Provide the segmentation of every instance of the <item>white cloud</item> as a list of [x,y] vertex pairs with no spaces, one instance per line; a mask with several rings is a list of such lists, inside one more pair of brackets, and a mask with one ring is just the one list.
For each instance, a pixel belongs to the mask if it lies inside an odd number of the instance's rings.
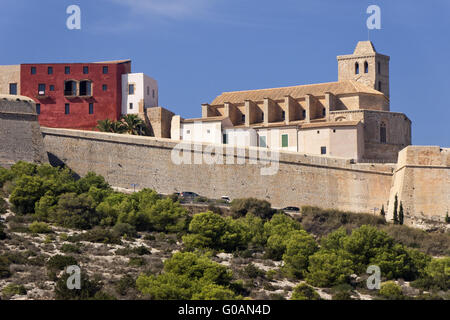
[[139,14],[159,16],[179,19],[205,13],[210,6],[215,1],[209,0],[109,0],[117,4],[126,6],[135,14]]

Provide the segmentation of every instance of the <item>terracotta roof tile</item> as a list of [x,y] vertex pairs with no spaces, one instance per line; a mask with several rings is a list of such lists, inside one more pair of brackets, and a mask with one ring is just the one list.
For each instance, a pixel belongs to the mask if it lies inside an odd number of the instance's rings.
[[243,91],[225,92],[215,98],[211,105],[220,105],[226,102],[235,103],[241,103],[246,100],[259,101],[263,101],[265,97],[274,100],[281,100],[288,95],[294,98],[301,98],[308,94],[319,96],[323,95],[328,92],[329,92],[335,95],[344,94],[364,93],[382,95],[383,93],[355,81],[351,80],[335,82],[285,87],[266,89]]

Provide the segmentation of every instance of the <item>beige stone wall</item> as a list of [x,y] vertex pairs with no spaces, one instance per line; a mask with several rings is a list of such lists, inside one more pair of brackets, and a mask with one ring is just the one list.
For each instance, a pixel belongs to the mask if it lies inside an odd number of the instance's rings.
[[162,138],[171,138],[171,130],[172,118],[174,115],[174,113],[164,108],[160,107],[154,107],[150,108],[146,108],[144,116],[153,133],[155,137]]
[[17,85],[17,94],[20,95],[20,65],[9,65],[7,66],[0,66],[0,94],[9,94],[9,87],[10,83],[16,83]]
[[171,160],[171,152],[176,143],[167,139],[118,135],[104,133],[43,128],[44,140],[48,152],[52,153],[52,159],[62,161],[82,176],[92,170],[104,176],[114,186],[129,188],[132,183],[138,183],[140,188],[149,187],[163,193],[186,191],[192,191],[210,198],[219,198],[224,195],[234,198],[247,197],[255,197],[268,200],[276,207],[310,205],[363,212],[373,212],[373,208],[388,202],[393,166],[381,165],[350,164],[346,159],[317,157],[285,152],[281,153],[278,174],[270,176],[261,175],[261,168],[268,166],[264,163],[251,164],[252,157],[246,148],[244,157],[238,156],[245,164],[189,165],[176,165]]
[[405,215],[405,223],[413,225],[421,225],[425,222],[430,221],[438,221],[443,222],[448,211],[450,215],[450,149],[437,147],[409,146],[399,153],[398,163],[395,170],[389,202],[388,217],[392,220],[394,208],[394,201],[395,195],[398,195],[398,202],[403,204]]
[[49,162],[45,151],[35,108],[35,103],[29,98],[18,96],[6,96],[0,95],[0,166],[9,166],[20,160],[31,162],[42,163]]

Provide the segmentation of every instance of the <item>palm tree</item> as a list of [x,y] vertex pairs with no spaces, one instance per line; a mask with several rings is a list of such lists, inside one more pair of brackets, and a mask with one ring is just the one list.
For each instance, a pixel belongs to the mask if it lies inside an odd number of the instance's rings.
[[99,120],[98,123],[97,128],[102,132],[112,132],[112,122],[108,119],[104,120]]
[[116,121],[111,123],[111,132],[121,134],[127,131],[127,127],[120,121]]
[[147,128],[143,120],[138,116],[134,114],[128,114],[130,115],[126,115],[121,118],[122,124],[124,125],[126,133],[133,135],[147,135]]

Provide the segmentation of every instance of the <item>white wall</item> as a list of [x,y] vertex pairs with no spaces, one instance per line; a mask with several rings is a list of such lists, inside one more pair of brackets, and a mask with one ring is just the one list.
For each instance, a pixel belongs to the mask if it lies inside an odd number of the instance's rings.
[[[142,102],[145,108],[154,107],[158,106],[158,86],[157,81],[149,77],[142,73],[131,73],[122,75],[122,114],[135,114],[139,113],[139,106]],[[135,84],[135,89],[134,94],[130,95],[128,92],[128,84]],[[134,104],[131,110],[130,108],[130,103]]]
[[222,143],[222,120],[216,121],[200,122],[195,122],[181,123],[180,128],[180,132],[181,140],[187,141],[202,142],[220,144]]

